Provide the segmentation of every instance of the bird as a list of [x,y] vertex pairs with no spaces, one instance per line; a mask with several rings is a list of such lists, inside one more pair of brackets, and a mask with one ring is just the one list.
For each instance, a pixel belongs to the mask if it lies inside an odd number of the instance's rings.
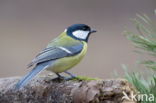
[[48,70],[53,72],[54,73],[59,77],[64,77],[59,74],[63,72],[71,76],[71,78],[77,77],[76,76],[67,71],[79,63],[85,55],[87,51],[87,46],[88,40],[91,34],[96,32],[96,30],[92,30],[91,27],[85,24],[73,24],[65,29],[62,33],[48,44],[47,47],[40,52],[36,56],[28,65],[27,68],[29,68],[33,67],[31,71],[25,76],[16,84],[16,88],[19,89],[23,87],[30,81],[38,74],[44,70]]

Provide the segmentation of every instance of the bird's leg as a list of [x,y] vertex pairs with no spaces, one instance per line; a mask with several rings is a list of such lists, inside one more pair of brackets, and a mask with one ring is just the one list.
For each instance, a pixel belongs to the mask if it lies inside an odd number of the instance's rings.
[[67,78],[63,76],[58,73],[55,74],[59,77],[58,78],[62,79],[66,79]]
[[65,73],[71,76],[72,77],[67,78],[70,79],[76,78],[76,76],[71,73],[67,71],[63,72]]
[[75,78],[77,77],[69,72],[65,71],[66,72],[63,72],[67,74],[71,76],[70,77],[66,77],[61,75],[58,73],[55,74],[59,77],[58,78],[66,80],[70,80],[74,78]]

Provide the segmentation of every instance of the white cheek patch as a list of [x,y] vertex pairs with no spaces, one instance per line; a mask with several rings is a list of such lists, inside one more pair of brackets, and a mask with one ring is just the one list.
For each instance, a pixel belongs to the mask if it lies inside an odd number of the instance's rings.
[[82,39],[86,39],[89,33],[89,31],[77,30],[78,31],[74,31],[72,34],[76,37]]

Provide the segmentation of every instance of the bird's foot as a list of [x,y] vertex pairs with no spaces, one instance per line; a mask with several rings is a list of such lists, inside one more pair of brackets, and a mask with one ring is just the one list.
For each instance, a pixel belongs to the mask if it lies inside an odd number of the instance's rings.
[[58,73],[55,74],[57,75],[59,79],[67,80],[71,80],[75,78],[76,78],[76,76],[66,71],[64,72],[69,75],[70,75],[70,77],[66,77],[61,75]]
[[69,80],[76,78],[78,77],[73,74],[67,71],[63,72],[69,75],[71,76],[67,78],[69,78]]

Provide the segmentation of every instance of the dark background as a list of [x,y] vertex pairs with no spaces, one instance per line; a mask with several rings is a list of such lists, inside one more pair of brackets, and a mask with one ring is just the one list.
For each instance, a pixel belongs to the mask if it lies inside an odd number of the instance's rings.
[[26,69],[26,65],[34,58],[36,54],[44,48],[50,40],[58,36],[67,27],[72,24],[79,23],[85,23],[98,30],[96,34],[92,35],[89,41],[89,45],[88,52],[86,56],[82,62],[71,70],[74,74],[88,76],[106,78],[111,78],[115,71],[122,75],[124,70],[121,68],[121,64],[127,64],[132,68],[139,56],[133,52],[134,48],[131,44],[125,37],[122,32],[127,29],[131,31],[136,31],[135,26],[131,23],[130,19],[136,17],[136,13],[140,14],[145,13],[152,18],[154,17],[154,10],[156,7],[156,0],[0,0],[0,77],[14,76],[23,75],[30,70]]

